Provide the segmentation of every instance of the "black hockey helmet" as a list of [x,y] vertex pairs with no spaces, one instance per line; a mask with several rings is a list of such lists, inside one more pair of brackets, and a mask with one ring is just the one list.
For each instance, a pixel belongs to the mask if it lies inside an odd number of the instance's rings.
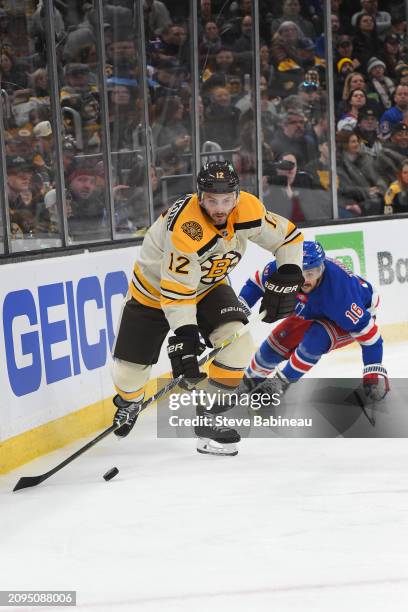
[[239,177],[232,163],[228,161],[217,161],[204,164],[199,173],[197,179],[197,191],[200,203],[204,192],[221,194],[228,193],[235,193],[238,199],[239,193]]

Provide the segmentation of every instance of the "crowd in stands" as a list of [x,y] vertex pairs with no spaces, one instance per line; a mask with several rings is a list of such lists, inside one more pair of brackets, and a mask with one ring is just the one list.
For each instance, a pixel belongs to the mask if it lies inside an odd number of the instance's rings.
[[[93,2],[54,2],[54,20],[62,127],[61,141],[65,184],[65,207],[57,199],[56,136],[53,131],[45,10],[42,0],[0,10],[0,72],[10,227],[13,237],[61,234],[61,214],[66,213],[69,237],[73,242],[110,239],[110,218],[104,151],[108,146],[113,172],[111,187],[116,232],[133,235],[150,224],[146,182],[146,131],[152,140],[151,191],[155,216],[161,213],[176,196],[193,189],[192,174],[194,115],[192,107],[193,72],[191,46],[191,18],[188,0],[175,3],[164,0],[143,0],[149,128],[145,130],[138,11],[132,0],[103,0],[105,66],[101,66],[97,51],[100,28]],[[201,160],[232,159],[239,172],[243,189],[257,191],[254,88],[254,53],[259,54],[261,69],[260,86],[264,205],[299,222],[331,218],[329,142],[323,0],[259,0],[259,50],[253,46],[253,0],[200,0],[198,19],[199,123]],[[398,0],[331,0],[336,135],[338,204],[340,218],[408,212],[408,55],[404,1]],[[107,79],[107,143],[102,124],[101,78]]]

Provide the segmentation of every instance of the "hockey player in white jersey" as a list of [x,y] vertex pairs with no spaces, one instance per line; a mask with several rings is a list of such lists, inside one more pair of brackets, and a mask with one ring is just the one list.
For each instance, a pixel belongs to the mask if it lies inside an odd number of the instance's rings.
[[[184,376],[184,384],[192,387],[204,377],[198,366],[200,333],[209,345],[216,346],[247,323],[245,312],[226,278],[240,261],[250,240],[270,251],[276,257],[277,269],[271,277],[270,290],[265,292],[261,308],[268,312],[267,321],[274,321],[292,313],[295,303],[295,295],[302,281],[302,234],[291,221],[267,211],[257,197],[239,190],[239,177],[230,162],[212,162],[203,167],[198,176],[197,193],[181,198],[151,226],[144,239],[138,259],[135,264],[128,294],[124,306],[114,349],[113,379],[117,392],[114,402],[117,407],[115,422],[127,418],[127,422],[115,432],[118,436],[125,437],[134,426],[152,365],[157,362],[161,347],[170,328],[173,333],[168,342],[168,353],[174,377]],[[209,370],[210,384],[232,388],[238,386],[252,354],[252,342],[248,333],[223,350],[211,364]],[[211,425],[195,428],[199,452],[215,454],[237,454],[235,444],[241,439],[234,429]]]

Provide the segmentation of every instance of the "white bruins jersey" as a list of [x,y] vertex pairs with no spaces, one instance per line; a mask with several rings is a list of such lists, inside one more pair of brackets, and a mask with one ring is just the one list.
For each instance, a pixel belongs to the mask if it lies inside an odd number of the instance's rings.
[[196,324],[196,305],[207,293],[226,280],[227,275],[237,266],[246,249],[248,239],[271,252],[276,258],[278,267],[284,264],[294,264],[302,268],[303,244],[303,235],[292,222],[276,214],[267,211],[258,198],[246,192],[241,192],[236,206],[230,214],[225,228],[220,229],[214,226],[201,207],[196,194],[185,196],[159,217],[146,233],[130,284],[130,292],[134,299],[147,306],[163,310],[172,330],[188,324]]

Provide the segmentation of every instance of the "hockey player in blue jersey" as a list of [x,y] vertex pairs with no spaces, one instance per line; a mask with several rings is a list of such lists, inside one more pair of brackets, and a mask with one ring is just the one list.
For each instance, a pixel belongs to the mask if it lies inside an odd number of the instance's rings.
[[[241,390],[260,393],[283,393],[289,384],[297,381],[317,364],[323,354],[356,341],[362,347],[363,369],[363,385],[366,396],[374,402],[383,399],[390,388],[386,368],[382,365],[383,351],[383,342],[375,320],[379,297],[368,281],[353,273],[338,261],[326,258],[322,246],[317,242],[305,241],[303,249],[303,270],[304,282],[297,296],[295,314],[281,321],[264,341],[253,357],[242,382]],[[240,301],[249,311],[260,298],[264,299],[268,292],[268,279],[277,266],[273,261],[247,281],[240,293]],[[287,362],[281,370],[276,367],[283,361]],[[267,377],[273,372],[273,377]]]

